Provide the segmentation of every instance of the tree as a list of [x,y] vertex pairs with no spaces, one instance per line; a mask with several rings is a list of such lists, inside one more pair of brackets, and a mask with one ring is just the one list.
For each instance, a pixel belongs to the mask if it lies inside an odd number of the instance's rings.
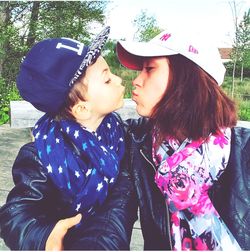
[[92,22],[103,23],[105,19],[104,12],[108,1],[97,1],[84,0],[80,1],[0,1],[0,123],[4,123],[8,121],[9,101],[20,98],[16,88],[15,83],[21,60],[26,53],[36,42],[49,37],[69,37],[86,42],[90,39],[91,35],[90,30]]
[[154,37],[162,31],[159,27],[157,23],[156,19],[154,16],[150,16],[145,10],[142,10],[140,14],[137,16],[133,22],[134,24],[137,28],[134,38],[139,41],[143,41],[147,42],[148,41]]
[[235,30],[235,37],[233,47],[232,57],[233,63],[233,71],[232,75],[233,79],[232,84],[232,97],[234,97],[235,81],[235,74],[237,65],[240,64],[241,66],[241,81],[243,80],[244,64],[248,61],[249,57],[249,33],[250,33],[249,29],[250,29],[249,25],[250,21],[249,22],[250,17],[249,10],[244,15],[243,20],[239,22],[239,13],[238,9],[239,9],[235,2],[235,0],[229,3],[232,11]]
[[8,2],[1,2],[0,5],[0,35],[1,33],[0,40],[0,76],[2,76],[4,60],[4,57],[7,46],[8,41],[5,37],[5,35],[3,29],[5,27],[8,25],[10,18],[10,11],[8,7]]
[[117,41],[115,40],[111,40],[109,39],[106,43],[103,50],[102,54],[107,62],[110,68],[113,73],[117,74],[116,71],[118,67],[120,64],[116,55],[116,54],[115,50]]
[[16,66],[19,62],[21,55],[23,55],[23,51],[20,47],[20,42],[19,44],[20,39],[18,33],[18,28],[13,25],[13,11],[17,5],[15,2],[9,2],[0,2],[1,12],[1,16],[2,16],[0,29],[1,37],[0,35],[1,51],[1,77],[8,81],[4,82],[9,86],[13,80],[11,77],[13,76],[12,72],[16,72]]
[[12,1],[0,2],[1,26],[1,36],[0,41],[1,45],[0,54],[2,56],[0,62],[0,69],[2,77],[6,80],[7,85],[14,82],[18,71],[21,59],[26,53],[37,41],[50,37],[69,37],[80,40],[85,40],[82,42],[86,42],[91,38],[90,27],[93,22],[103,23],[105,18],[104,11],[108,2],[106,1],[86,1]]
[[245,12],[243,18],[243,19],[239,24],[238,30],[237,31],[238,33],[236,37],[237,37],[238,41],[237,45],[238,47],[238,58],[241,65],[241,83],[243,80],[244,70],[244,66],[250,66],[250,41],[250,10],[249,8],[248,12]]
[[36,38],[36,34],[37,26],[39,15],[40,2],[38,1],[36,1],[32,3],[31,11],[31,15],[29,23],[29,33],[28,33],[26,45],[30,48],[35,42]]
[[93,22],[97,22],[103,24],[105,18],[104,13],[107,3],[107,1],[88,1],[51,1],[41,2],[40,19],[37,28],[37,34],[40,39],[44,37],[44,35],[48,37],[60,37],[58,36],[70,37],[76,39],[90,38],[90,27]]
[[233,63],[232,83],[232,91],[231,96],[234,97],[235,81],[235,74],[236,66],[238,55],[238,38],[237,40],[238,32],[238,16],[237,9],[235,1],[231,2],[229,2],[230,7],[231,7],[235,29],[235,38],[234,42],[235,46],[234,46],[232,55]]

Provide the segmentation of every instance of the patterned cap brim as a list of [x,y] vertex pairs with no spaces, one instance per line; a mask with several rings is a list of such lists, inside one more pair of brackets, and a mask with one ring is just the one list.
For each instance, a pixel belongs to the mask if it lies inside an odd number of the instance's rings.
[[74,75],[74,76],[70,82],[70,86],[72,86],[79,78],[85,71],[88,66],[92,64],[91,63],[95,61],[95,59],[99,56],[101,51],[105,44],[109,36],[110,31],[110,27],[108,26],[102,30],[96,37],[89,46],[88,51],[81,64],[78,69]]

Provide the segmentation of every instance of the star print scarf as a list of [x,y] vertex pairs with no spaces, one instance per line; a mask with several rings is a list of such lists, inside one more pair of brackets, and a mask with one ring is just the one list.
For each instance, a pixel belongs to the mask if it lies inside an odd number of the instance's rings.
[[156,147],[156,134],[153,135],[153,144],[152,153],[155,164],[159,167],[155,175],[155,181],[164,196],[170,212],[170,230],[173,250],[233,250],[241,250],[237,242],[219,215],[209,197],[208,192],[209,189],[225,170],[228,162],[230,151],[231,130],[229,128],[216,135],[211,135],[207,141],[198,140],[194,141],[187,139],[180,145],[178,141],[172,138],[167,138],[159,148]]
[[103,203],[107,195],[109,187],[115,182],[119,171],[119,165],[124,153],[124,141],[123,130],[117,118],[114,114],[110,114],[105,117],[96,132],[92,132],[82,126],[76,122],[71,120],[66,120],[56,121],[51,117],[46,114],[36,123],[33,132],[35,139],[35,143],[39,157],[44,167],[44,171],[62,194],[62,197],[66,197],[72,202],[69,207],[68,214],[73,215],[79,212],[83,213],[84,218],[94,213],[96,208]]

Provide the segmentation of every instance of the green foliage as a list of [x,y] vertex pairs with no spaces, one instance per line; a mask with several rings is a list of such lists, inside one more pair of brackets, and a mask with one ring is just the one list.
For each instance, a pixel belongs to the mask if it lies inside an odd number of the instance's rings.
[[9,24],[4,27],[4,30],[2,26],[0,29],[1,29],[1,36],[0,40],[1,50],[1,55],[0,55],[2,62],[2,77],[5,78],[7,86],[14,81],[15,81],[16,75],[18,71],[21,60],[21,59],[25,53],[28,49],[26,45],[23,45],[18,33],[19,32],[17,28],[16,28],[11,24]]
[[[235,90],[233,99],[234,99],[238,107],[238,114],[239,120],[248,121],[250,121],[250,78],[245,78],[242,83],[238,77],[235,82]],[[231,97],[232,89],[232,77],[227,76],[222,86],[223,90]]]
[[9,100],[20,99],[15,84],[16,78],[22,58],[32,46],[36,42],[49,37],[69,37],[86,42],[91,38],[90,28],[92,24],[100,23],[103,24],[105,18],[104,13],[108,1],[0,1],[0,92],[1,96],[0,105],[0,124],[8,121]]
[[112,72],[116,71],[117,68],[120,64],[116,55],[115,49],[117,41],[108,40],[104,47],[102,54],[104,57],[105,55],[105,60],[106,60]]
[[[5,123],[9,120],[9,102],[12,100],[19,100],[20,97],[15,86],[15,81],[19,66],[22,58],[33,44],[38,41],[48,37],[69,37],[86,42],[90,39],[91,35],[89,29],[93,22],[103,23],[105,18],[104,13],[108,1],[5,1],[0,1],[0,124]],[[238,79],[235,83],[235,100],[239,109],[239,120],[250,120],[250,54],[249,45],[250,41],[246,35],[249,27],[249,11],[245,17],[240,29],[238,36],[244,43],[244,75],[244,81],[241,83]],[[103,54],[113,73],[121,77],[125,88],[125,98],[130,98],[132,90],[132,82],[138,72],[129,70],[119,64],[115,51],[116,41],[109,40],[104,47]],[[142,41],[148,41],[161,31],[154,16],[148,14],[146,11],[142,11],[134,21],[137,30],[135,39]],[[232,90],[232,63],[227,63],[227,76],[222,87],[229,96],[231,96]],[[240,78],[241,64],[240,60],[236,66],[236,76]]]
[[[246,51],[245,53],[247,54],[248,53],[249,55],[249,60],[246,60],[244,63],[244,77],[246,78],[250,78],[250,49],[249,52]],[[233,66],[234,62],[230,61],[231,62],[227,62],[224,64],[226,68],[226,76],[227,76],[231,77],[233,74]],[[241,77],[241,71],[242,63],[238,61],[237,63],[236,61],[235,76],[236,77]]]
[[15,85],[15,83],[13,83],[6,88],[6,86],[5,82],[3,78],[0,78],[0,125],[5,123],[9,121],[9,115],[10,101],[15,100],[20,100],[21,98]]
[[[231,56],[234,63],[235,61],[238,66],[240,63],[241,69],[248,68],[249,71],[250,65],[250,9],[248,9],[248,11],[244,13],[243,19],[240,22],[236,27],[235,39],[233,47],[232,55]],[[245,76],[245,70],[241,73]]]
[[158,26],[155,17],[150,15],[144,10],[135,18],[135,19],[133,23],[137,28],[135,39],[139,41],[148,41],[154,37],[162,31]]
[[111,72],[122,78],[123,82],[122,84],[125,86],[125,98],[130,98],[132,93],[132,80],[136,77],[137,73],[138,72],[127,69],[120,64],[116,55],[115,48],[117,42],[115,41],[109,40],[106,44],[105,46],[102,54],[107,62],[110,68]]
[[131,98],[132,94],[133,87],[132,85],[132,81],[134,80],[138,73],[137,72],[132,70],[126,69],[122,66],[120,66],[117,70],[117,75],[121,77],[123,81],[122,83],[125,87],[125,98]]
[[241,100],[239,106],[239,113],[238,115],[240,120],[245,121],[250,121],[250,99],[246,100]]
[[87,41],[91,36],[89,30],[89,26],[94,22],[103,23],[104,19],[104,10],[107,4],[107,1],[42,1],[18,2],[15,1],[11,2],[7,2],[1,6],[2,13],[6,18],[2,21],[3,23],[0,28],[1,37],[0,39],[2,60],[3,70],[2,75],[5,79],[7,84],[14,81],[22,58],[34,43],[48,37],[67,37]]
[[114,41],[108,41],[106,44],[102,54],[104,55],[104,57],[108,64],[112,73],[122,78],[123,81],[122,84],[125,88],[125,98],[130,98],[132,94],[132,82],[135,77],[136,77],[137,73],[138,72],[127,69],[120,64],[118,60],[115,52],[115,48],[116,42]]
[[104,14],[104,10],[107,4],[107,1],[45,1],[40,3],[40,7],[39,18],[37,21],[37,27],[36,31],[38,40],[40,40],[46,37],[68,37],[81,40],[85,40],[90,38],[89,27],[93,21],[103,24],[105,18]]

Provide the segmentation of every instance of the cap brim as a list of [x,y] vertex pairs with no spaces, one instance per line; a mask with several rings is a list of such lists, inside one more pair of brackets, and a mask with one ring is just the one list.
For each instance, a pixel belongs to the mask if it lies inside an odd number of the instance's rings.
[[102,49],[104,46],[109,36],[110,31],[110,27],[109,26],[105,28],[95,37],[95,38],[91,43],[89,47],[88,46],[88,51],[79,67],[71,81],[71,85],[84,73],[87,67],[93,63],[100,54]]
[[154,43],[146,42],[137,42],[119,41],[117,44],[116,50],[118,58],[121,64],[125,67],[134,70],[141,70],[143,66],[143,61],[145,57],[151,57],[166,56],[171,55],[178,54],[178,52],[172,50],[161,46]]

